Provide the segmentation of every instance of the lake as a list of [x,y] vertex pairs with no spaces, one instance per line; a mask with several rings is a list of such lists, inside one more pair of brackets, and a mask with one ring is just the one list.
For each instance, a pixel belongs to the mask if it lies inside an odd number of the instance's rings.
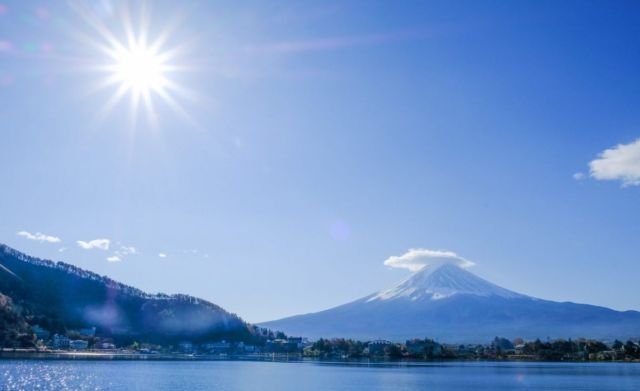
[[183,390],[195,391],[204,390],[234,391],[239,390],[283,391],[294,390],[352,390],[373,391],[434,390],[446,391],[461,390],[559,390],[640,391],[640,364],[610,363],[529,363],[461,362],[414,365],[362,365],[312,362],[294,363],[232,361],[186,362],[164,361],[93,361],[39,360],[0,360],[0,390]]

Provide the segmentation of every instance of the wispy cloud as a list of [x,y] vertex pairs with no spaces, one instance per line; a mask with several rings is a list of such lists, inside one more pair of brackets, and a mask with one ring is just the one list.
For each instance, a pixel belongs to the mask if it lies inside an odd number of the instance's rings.
[[473,266],[475,263],[459,256],[454,252],[442,250],[433,250],[421,248],[414,248],[399,256],[392,256],[384,261],[384,265],[394,268],[404,268],[415,272],[425,267],[441,265],[441,264],[448,263],[465,268]]
[[598,155],[598,158],[589,163],[591,177],[598,180],[616,180],[621,181],[623,186],[635,186],[640,185],[640,139],[628,144],[621,144],[605,150]]
[[110,245],[110,241],[111,240],[102,238],[103,239],[96,239],[88,241],[83,241],[79,240],[76,242],[79,247],[86,250],[97,249],[102,250],[104,251],[109,250]]
[[133,255],[138,254],[138,250],[133,246],[129,246],[121,245],[118,249],[114,251],[113,255],[107,258],[107,261],[112,262],[119,262],[125,257],[129,255]]
[[115,252],[121,255],[124,255],[137,254],[138,252],[136,248],[132,246],[121,246],[119,250],[118,250]]
[[161,253],[163,252],[159,253],[158,252],[158,257],[163,258],[167,258],[167,254],[165,253]]
[[25,231],[18,231],[17,235],[25,238],[31,240],[37,241],[43,243],[60,243],[61,239],[57,237],[37,232],[33,234],[29,232]]

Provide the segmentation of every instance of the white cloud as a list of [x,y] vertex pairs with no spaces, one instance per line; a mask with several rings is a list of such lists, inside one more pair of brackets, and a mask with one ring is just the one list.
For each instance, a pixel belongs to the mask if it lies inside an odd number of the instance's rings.
[[158,253],[158,257],[162,258],[166,258],[167,256],[167,254],[163,253]]
[[85,250],[96,249],[104,250],[105,251],[109,249],[110,245],[110,240],[108,239],[95,239],[87,242],[79,240],[76,242],[78,246]]
[[121,255],[125,256],[123,255],[137,254],[138,252],[136,248],[132,246],[121,246],[119,250],[116,251],[117,254]]
[[62,252],[61,253],[66,251],[67,249],[66,247],[62,247],[58,249],[58,252]]
[[585,174],[581,172],[578,172],[573,174],[573,179],[580,181],[586,179],[586,175]]
[[106,258],[110,262],[119,262],[125,257],[129,255],[133,255],[138,254],[138,252],[136,248],[132,246],[128,246],[120,245],[120,247],[116,250],[114,252],[113,256]]
[[404,254],[399,256],[392,256],[384,261],[384,265],[394,268],[404,268],[415,272],[425,267],[440,265],[446,263],[454,264],[454,265],[465,268],[473,266],[473,262],[458,256],[455,252],[440,250],[433,250],[421,248],[414,248],[416,249],[411,249]]
[[57,237],[48,235],[38,232],[34,234],[31,233],[26,231],[18,231],[17,235],[25,238],[31,240],[38,241],[42,243],[57,243],[61,242],[61,239]]
[[635,186],[640,185],[640,139],[628,144],[620,144],[612,148],[607,149],[600,153],[597,158],[589,163],[590,169],[590,176],[598,180],[618,180],[622,182],[623,186]]

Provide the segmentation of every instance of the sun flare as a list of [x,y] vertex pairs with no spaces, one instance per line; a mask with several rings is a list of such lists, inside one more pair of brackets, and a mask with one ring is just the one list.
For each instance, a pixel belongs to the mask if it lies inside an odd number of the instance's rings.
[[152,91],[159,91],[167,85],[166,73],[168,72],[169,68],[164,57],[151,48],[140,45],[135,45],[128,48],[122,48],[114,52],[113,57],[114,63],[111,70],[116,81],[136,95],[142,95],[147,94]]
[[118,106],[124,101],[129,100],[129,122],[132,127],[136,129],[140,113],[146,114],[147,122],[139,125],[149,125],[155,130],[160,122],[159,117],[168,108],[190,122],[193,120],[183,107],[181,101],[193,99],[194,93],[179,82],[179,75],[195,68],[188,65],[186,39],[174,35],[178,25],[176,21],[165,21],[163,29],[152,29],[151,16],[147,2],[141,2],[139,12],[132,12],[127,2],[113,9],[111,23],[108,23],[91,9],[79,4],[75,8],[93,31],[87,34],[79,34],[83,42],[94,48],[101,54],[87,69],[98,72],[102,75],[91,90],[96,91],[112,89],[112,93],[101,109],[103,117],[114,111],[119,110]]

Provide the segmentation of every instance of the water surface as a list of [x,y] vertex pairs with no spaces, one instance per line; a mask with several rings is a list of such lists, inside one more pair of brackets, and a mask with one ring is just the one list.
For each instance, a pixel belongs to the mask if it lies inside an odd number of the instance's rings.
[[208,390],[234,391],[241,390],[287,391],[291,390],[322,391],[332,390],[371,391],[437,390],[442,391],[473,390],[486,391],[515,390],[640,391],[640,364],[610,363],[499,363],[485,362],[463,363],[441,363],[425,365],[352,365],[311,362],[297,363],[229,361],[201,362],[147,361],[67,361],[45,360],[0,360],[0,390],[187,390],[191,391]]

